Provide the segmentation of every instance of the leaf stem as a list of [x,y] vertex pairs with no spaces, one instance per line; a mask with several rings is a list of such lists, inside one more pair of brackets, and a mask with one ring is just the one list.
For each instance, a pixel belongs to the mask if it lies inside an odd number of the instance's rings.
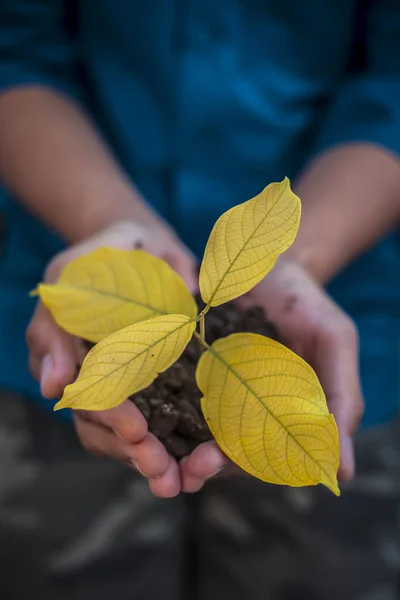
[[209,310],[210,310],[211,306],[211,305],[212,304],[208,303],[201,312],[201,314],[206,315]]
[[205,349],[210,349],[210,345],[203,339],[202,339],[201,335],[202,334],[195,330],[194,335],[198,341],[201,347]]
[[200,318],[199,323],[200,321],[200,338],[202,342],[205,342],[205,319],[204,312],[201,312],[199,316]]

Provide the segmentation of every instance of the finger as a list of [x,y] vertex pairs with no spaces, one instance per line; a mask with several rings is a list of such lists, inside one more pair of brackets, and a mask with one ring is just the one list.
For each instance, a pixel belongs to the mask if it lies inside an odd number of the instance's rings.
[[75,412],[79,414],[83,419],[110,429],[124,442],[128,444],[135,444],[143,440],[147,434],[148,430],[147,423],[143,415],[135,405],[130,400],[126,400],[123,404],[111,409],[98,411],[86,411],[80,410]]
[[180,473],[182,485],[182,491],[186,493],[195,493],[199,491],[205,485],[206,479],[197,477],[192,475],[188,469],[187,465],[188,457],[184,457],[179,463]]
[[340,481],[347,482],[351,480],[354,476],[356,467],[355,462],[354,443],[352,437],[344,434],[339,433],[341,458],[340,459],[340,464],[338,472],[338,478]]
[[152,434],[148,433],[142,441],[132,446],[130,454],[133,463],[140,472],[145,476],[149,478],[162,477],[170,466],[170,458],[163,444]]
[[187,492],[197,492],[205,481],[220,474],[227,466],[230,462],[218,447],[215,441],[210,441],[199,445],[186,460],[181,461],[181,466],[182,489]]
[[316,350],[317,372],[327,397],[328,405],[334,415],[338,427],[341,451],[340,467],[338,475],[341,480],[348,481],[354,476],[355,468],[353,441],[353,436],[359,425],[363,412],[363,405],[358,362],[358,344],[357,335],[352,325],[346,323],[346,326],[340,326],[323,331],[319,334]]
[[149,480],[149,487],[152,493],[156,496],[164,498],[171,498],[177,496],[181,490],[181,484],[179,468],[177,462],[170,456],[167,470],[162,476],[155,478]]
[[110,457],[133,466],[130,454],[131,447],[125,443],[109,430],[99,425],[94,424],[79,417],[79,415],[75,415],[74,418],[76,430],[82,445],[86,451],[92,454]]
[[75,413],[74,416],[75,424],[78,436],[85,450],[92,454],[106,456],[120,461],[133,467],[145,477],[162,477],[170,467],[170,460],[164,447],[155,437],[150,434],[147,438],[138,444],[128,444],[122,440],[110,430],[105,428],[102,424],[97,424],[83,419],[80,415]]
[[50,399],[60,397],[65,387],[76,379],[77,371],[77,366],[84,358],[86,351],[77,339],[60,329],[52,318],[49,312],[40,302],[27,331],[27,342],[30,353],[29,364],[32,374],[41,383],[41,392],[44,397]]

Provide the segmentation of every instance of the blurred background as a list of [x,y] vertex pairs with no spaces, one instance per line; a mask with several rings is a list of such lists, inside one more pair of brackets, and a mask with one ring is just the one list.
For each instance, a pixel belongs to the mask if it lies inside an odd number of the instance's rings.
[[[21,600],[27,598],[84,600],[89,592],[101,600],[112,597],[153,600],[160,596],[190,600],[199,598],[299,600],[332,599],[395,600],[400,597],[400,424],[398,420],[357,435],[357,475],[352,483],[342,487],[342,496],[338,499],[323,488],[291,489],[263,484],[250,478],[229,478],[210,482],[200,494],[169,500],[156,499],[150,494],[144,481],[127,468],[83,453],[66,424],[36,418],[35,407],[29,406],[23,411],[14,397],[1,403],[1,545],[0,597],[9,600]],[[77,469],[82,470],[71,488],[69,474]],[[33,460],[32,443],[37,445]],[[130,566],[132,577],[125,576]],[[83,488],[87,497],[80,497]]]

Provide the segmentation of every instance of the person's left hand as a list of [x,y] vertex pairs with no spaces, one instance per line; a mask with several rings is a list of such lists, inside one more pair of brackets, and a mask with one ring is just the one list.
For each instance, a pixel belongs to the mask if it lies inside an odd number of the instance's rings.
[[[181,481],[177,461],[168,454],[164,446],[148,429],[147,423],[140,411],[129,399],[120,405],[108,410],[94,411],[76,410],[72,412],[77,435],[84,449],[91,453],[116,459],[134,468],[148,479],[150,489],[155,495],[167,498],[175,496],[181,492]],[[124,249],[131,249],[139,245],[152,254],[165,260],[181,275],[190,289],[194,291],[197,285],[197,265],[194,257],[168,226],[158,221],[142,223],[138,219],[113,224],[82,242],[71,246],[54,257],[48,265],[44,277],[46,284],[57,281],[63,268],[74,259],[100,247],[112,247]],[[39,301],[27,331],[27,340],[29,351],[29,364],[32,375],[40,382],[43,397],[50,399],[61,397],[65,387],[76,379],[79,367],[87,352],[87,346],[82,341],[62,330],[57,324],[43,302]]]
[[[306,360],[316,371],[325,392],[330,411],[334,414],[339,432],[341,451],[341,461],[338,475],[340,480],[347,481],[353,477],[355,468],[353,446],[353,437],[363,413],[363,406],[358,367],[358,339],[356,329],[352,321],[334,302],[323,289],[304,269],[294,262],[280,259],[271,273],[255,288],[239,301],[243,307],[258,305],[263,307],[268,319],[276,326],[279,340]],[[237,470],[219,449],[215,442],[207,442],[196,448],[190,457],[183,460],[180,465],[182,484],[182,489],[187,492],[194,492],[200,490],[206,480],[222,472],[227,473]]]

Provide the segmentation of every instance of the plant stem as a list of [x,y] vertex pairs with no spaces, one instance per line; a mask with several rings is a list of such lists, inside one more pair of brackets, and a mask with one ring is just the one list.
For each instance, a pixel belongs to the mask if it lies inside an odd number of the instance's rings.
[[208,345],[205,340],[201,338],[201,334],[195,330],[194,335],[198,341],[201,348],[204,349],[210,349],[209,343]]
[[200,337],[201,341],[205,343],[205,319],[203,311],[199,316],[200,318]]
[[211,306],[210,304],[207,304],[202,311],[202,312],[203,315],[208,314],[206,313],[210,310]]

